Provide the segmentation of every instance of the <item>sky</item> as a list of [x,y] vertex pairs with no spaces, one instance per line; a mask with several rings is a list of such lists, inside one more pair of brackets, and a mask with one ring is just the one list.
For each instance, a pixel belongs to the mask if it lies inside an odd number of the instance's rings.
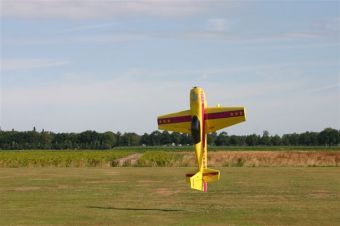
[[272,134],[312,131],[320,131],[328,127],[340,129],[340,81],[339,1],[190,1],[142,0],[136,1],[83,0],[0,0],[0,89],[0,125],[2,130],[31,130],[35,126],[38,131],[69,132],[79,132],[87,130],[149,133],[157,129],[156,116],[189,109],[189,91],[194,85],[205,89],[208,106],[246,106],[248,121],[222,130],[232,134],[261,134],[266,129]]

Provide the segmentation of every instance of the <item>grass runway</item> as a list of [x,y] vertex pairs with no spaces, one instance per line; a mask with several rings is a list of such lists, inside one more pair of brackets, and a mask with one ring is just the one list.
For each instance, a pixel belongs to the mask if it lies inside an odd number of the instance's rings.
[[319,225],[340,225],[340,167],[230,167],[222,168],[221,180],[214,184],[209,184],[208,193],[203,193],[189,189],[189,185],[185,183],[184,174],[195,169],[186,167],[180,168],[158,167],[91,168],[0,168],[0,225],[156,225]]

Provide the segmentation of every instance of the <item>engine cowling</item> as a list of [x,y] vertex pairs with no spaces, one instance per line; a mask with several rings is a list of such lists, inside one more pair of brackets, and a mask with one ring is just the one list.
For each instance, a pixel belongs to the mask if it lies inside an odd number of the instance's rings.
[[191,127],[191,133],[194,143],[196,144],[200,142],[201,142],[201,132],[200,121],[197,116],[193,116],[192,118]]

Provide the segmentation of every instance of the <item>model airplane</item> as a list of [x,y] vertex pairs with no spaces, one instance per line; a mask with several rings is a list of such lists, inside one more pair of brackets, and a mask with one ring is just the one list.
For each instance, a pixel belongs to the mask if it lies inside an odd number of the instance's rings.
[[190,108],[191,109],[175,113],[164,115],[158,117],[158,129],[167,130],[182,133],[187,133],[192,135],[195,149],[196,158],[198,165],[198,172],[186,174],[187,182],[189,182],[192,189],[195,189],[206,192],[208,182],[214,182],[219,180],[220,174],[219,170],[209,169],[207,166],[207,134],[232,125],[245,121],[246,119],[244,107],[207,107],[207,101],[203,89],[195,86],[190,93]]

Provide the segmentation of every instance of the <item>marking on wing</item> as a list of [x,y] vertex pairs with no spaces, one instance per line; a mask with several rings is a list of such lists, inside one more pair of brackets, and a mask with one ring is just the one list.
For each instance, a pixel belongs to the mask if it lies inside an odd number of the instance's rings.
[[243,116],[244,114],[244,110],[235,110],[233,111],[217,112],[213,113],[209,113],[205,114],[206,120],[216,119],[227,118]]
[[191,121],[191,116],[189,115],[185,115],[187,116],[170,117],[166,118],[160,118],[158,119],[158,123],[159,125],[166,124],[178,123],[189,122]]

